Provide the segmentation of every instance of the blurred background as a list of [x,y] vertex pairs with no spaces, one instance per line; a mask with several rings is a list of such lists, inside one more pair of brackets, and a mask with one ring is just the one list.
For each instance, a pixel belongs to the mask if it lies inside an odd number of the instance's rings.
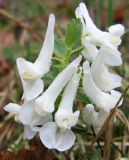
[[[23,127],[16,123],[11,115],[7,114],[3,109],[4,105],[10,102],[16,102],[21,103],[22,89],[21,83],[17,72],[16,63],[16,58],[20,56],[24,57],[28,60],[33,61],[38,54],[42,45],[47,26],[48,17],[50,13],[54,13],[56,17],[56,27],[55,32],[56,36],[64,39],[66,28],[70,19],[75,18],[75,9],[82,0],[12,0],[0,0],[0,160],[24,160],[22,159],[31,160],[43,160],[58,159],[63,160],[67,159],[74,160],[84,160],[89,158],[91,160],[99,160],[100,156],[99,150],[95,149],[91,151],[89,148],[89,143],[90,139],[88,138],[82,139],[79,135],[77,138],[78,140],[76,145],[72,149],[65,153],[59,153],[55,151],[49,151],[43,147],[40,143],[36,141],[28,142],[22,140],[23,131]],[[123,90],[128,83],[129,77],[129,0],[83,0],[86,4],[89,10],[90,14],[94,21],[97,26],[103,30],[106,30],[110,25],[118,23],[122,23],[125,27],[126,31],[123,37],[122,36],[123,41],[120,50],[122,54],[124,64],[120,67],[118,67],[114,70],[117,72],[123,77],[123,85],[120,91],[124,91]],[[114,133],[114,141],[116,142],[118,149],[114,150],[113,154],[116,159],[123,155],[129,155],[128,148],[129,150],[129,137],[124,125],[118,121],[118,127],[116,126]],[[129,121],[129,92],[125,98],[125,100],[122,109],[126,115]],[[15,156],[12,154],[18,154]],[[47,84],[47,78],[46,81]]]

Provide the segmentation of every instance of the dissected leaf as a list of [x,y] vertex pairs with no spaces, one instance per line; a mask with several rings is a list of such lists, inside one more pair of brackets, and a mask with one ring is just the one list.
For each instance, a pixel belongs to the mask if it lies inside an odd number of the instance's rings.
[[60,38],[56,37],[55,38],[55,44],[54,49],[54,53],[60,56],[64,56],[66,53],[66,47],[64,43]]
[[75,20],[74,18],[69,24],[68,23],[67,30],[65,39],[65,43],[68,49],[72,49],[77,42],[81,39],[82,31],[82,24],[80,20],[80,19]]

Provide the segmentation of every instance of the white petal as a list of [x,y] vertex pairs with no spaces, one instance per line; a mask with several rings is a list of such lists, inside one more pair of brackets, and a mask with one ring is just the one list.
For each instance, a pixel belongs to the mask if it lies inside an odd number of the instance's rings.
[[56,149],[60,151],[64,151],[69,149],[70,148],[71,148],[75,141],[75,136],[71,130],[67,130],[63,132],[57,128],[57,126],[55,122],[48,122],[50,123],[46,123],[41,129],[39,134],[40,136],[40,138],[42,142],[47,148],[52,149]]
[[84,90],[87,95],[93,102],[97,106],[101,108],[103,108],[103,109],[108,111],[114,107],[119,99],[121,94],[119,92],[115,91],[116,92],[114,96],[114,93],[113,95],[114,91],[112,92],[111,90],[111,94],[107,93],[104,92],[99,89],[94,82],[92,78],[91,72],[90,71],[90,67],[88,62],[85,62],[83,65],[84,75],[83,82],[83,86]]
[[17,65],[19,73],[20,76],[22,80],[24,79],[25,80],[29,80],[27,81],[32,80],[34,80],[38,78],[36,77],[41,77],[41,73],[39,69],[39,68],[36,67],[33,63],[28,61],[23,58],[17,58]]
[[82,45],[86,48],[82,51],[82,55],[88,60],[92,62],[96,57],[99,51],[98,50],[96,46],[95,45],[88,42],[84,39],[83,41],[82,39]]
[[92,77],[97,86],[103,91],[111,91],[113,89],[121,86],[121,77],[115,74],[109,72],[108,67],[104,65],[105,59],[106,57],[105,52],[100,52],[97,56],[93,63],[92,62],[91,71]]
[[61,151],[65,151],[69,149],[74,145],[76,138],[74,134],[71,130],[67,129],[63,134],[61,142],[56,148],[57,150]]
[[76,70],[82,58],[82,56],[80,56],[77,58],[72,62],[60,73],[58,75],[52,83],[48,88],[43,94],[43,95],[38,98],[37,97],[36,104],[36,109],[37,113],[42,115],[42,114],[46,113],[44,111],[48,112],[49,113],[53,112],[54,110],[54,103],[56,99],[62,90],[63,88],[68,82],[69,81]]
[[42,75],[46,74],[49,70],[51,65],[51,60],[54,49],[54,33],[55,21],[55,17],[52,13],[49,17],[48,25],[46,34],[45,38],[44,43],[41,50],[39,55],[35,63],[35,65],[40,66],[39,68],[41,69],[42,73]]
[[24,92],[23,94],[23,98],[28,101],[29,100],[36,98],[43,90],[44,85],[43,84],[42,80],[40,79],[41,75],[41,71],[40,73],[39,70],[36,66],[35,67],[33,63],[29,62],[22,58],[18,58],[17,60],[17,64],[19,72],[20,77],[22,82]]
[[22,106],[20,111],[19,114],[20,121],[25,125],[35,126],[40,125],[42,125],[50,120],[51,120],[51,115],[43,117],[39,116],[35,111],[35,102],[33,101],[28,101],[30,102],[25,102]]
[[[108,41],[108,43],[113,46],[118,47],[119,44],[120,46],[121,41],[120,37],[123,33],[125,31],[123,31],[124,29],[122,25],[118,24],[113,26],[108,29],[111,31],[107,32],[101,31],[101,30],[97,28],[95,24],[93,22],[84,3],[80,3],[79,8],[76,9],[76,17],[79,17],[81,19],[83,26],[83,34],[89,34],[84,38],[88,41],[86,42],[89,42],[95,45],[101,47],[104,43],[105,45]],[[85,22],[83,21],[85,20]],[[84,17],[84,20],[83,19]]]
[[90,16],[89,15],[88,11],[84,3],[80,3],[79,8],[83,17],[85,21],[85,29],[88,34],[90,35],[86,37],[87,40],[92,43],[98,46],[102,46],[100,45],[104,43],[104,38],[105,38],[109,35],[108,32],[106,32],[99,30],[93,22]]
[[59,105],[58,111],[63,109],[64,110],[68,111],[68,112],[72,113],[73,103],[74,100],[76,95],[77,90],[79,83],[82,70],[81,68],[80,71],[76,71],[71,79],[66,86],[63,94],[62,97],[61,101]]
[[30,140],[30,139],[34,138],[34,137],[37,132],[31,130],[31,128],[29,126],[25,125],[24,128],[24,132],[23,139],[25,140],[26,139]]
[[4,110],[11,113],[15,113],[15,114],[19,113],[21,107],[19,107],[21,106],[14,103],[10,103],[4,107]]
[[[98,53],[98,50],[95,45],[88,42],[87,39],[87,35],[86,37],[84,37],[80,40],[82,41],[82,45],[85,47],[84,51],[82,51],[83,56],[88,60],[93,61]],[[82,36],[86,34],[87,33],[88,35],[88,31],[82,15],[81,11],[79,7],[78,6],[75,12],[77,18],[80,18],[83,25],[83,29]]]
[[24,99],[27,101],[29,101],[35,98],[41,93],[43,92],[44,85],[42,80],[40,79],[36,79],[38,80],[27,82],[29,81],[24,81],[23,84],[24,91],[23,98]]
[[72,78],[68,83],[66,87],[62,96],[62,99],[59,105],[58,110],[55,115],[55,119],[59,127],[66,128],[70,128],[75,125],[76,125],[77,121],[78,121],[79,113],[80,112],[74,113],[73,112],[73,102],[76,95],[77,90],[79,83],[81,74],[81,70],[80,73],[75,73]]
[[81,11],[79,7],[77,7],[75,11],[76,18],[80,18],[83,26],[82,37],[84,33],[84,35],[88,32],[86,26],[86,25],[84,21],[84,19],[82,15]]
[[79,7],[82,14],[85,20],[88,31],[90,28],[91,31],[95,33],[96,31],[99,32],[100,32],[93,22],[90,16],[89,15],[88,11],[85,4],[84,3],[80,3]]
[[115,25],[111,25],[113,26],[109,27],[109,30],[108,28],[109,32],[115,36],[119,36],[120,37],[124,34],[125,30],[123,25],[121,24],[117,24]]
[[98,112],[95,112],[94,107],[92,104],[87,104],[82,113],[83,119],[86,124],[90,126],[93,125],[94,127],[98,127],[99,125],[98,116]]
[[12,113],[16,116],[14,118],[16,122],[21,123],[20,119],[19,118],[19,114],[21,107],[21,106],[14,103],[10,103],[4,107],[4,110],[8,112]]
[[57,126],[55,122],[48,122],[50,123],[46,123],[40,130],[39,135],[42,142],[47,148],[52,149],[56,147],[56,136]]
[[96,112],[93,105],[91,104],[87,104],[82,113],[83,119],[86,124],[90,126],[92,125],[94,128],[101,128],[101,127],[108,116],[109,114],[109,112],[105,112],[105,111],[100,109],[100,111],[98,112]]
[[71,127],[75,126],[77,124],[80,112],[78,111],[73,112],[75,113],[70,113],[65,110],[60,110],[56,112],[55,116],[55,120],[57,124],[58,127],[64,129],[71,129]]
[[117,49],[113,47],[109,44],[107,42],[107,44],[102,46],[100,50],[100,54],[102,52],[103,53],[104,51],[105,55],[105,64],[107,64],[113,66],[118,66],[122,64],[122,61],[121,54]]

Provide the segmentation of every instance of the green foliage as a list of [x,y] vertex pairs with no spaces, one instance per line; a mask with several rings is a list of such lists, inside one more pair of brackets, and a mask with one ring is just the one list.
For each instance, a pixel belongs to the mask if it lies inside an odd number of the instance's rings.
[[21,48],[19,44],[17,43],[16,42],[14,46],[13,44],[13,46],[9,48],[9,47],[4,48],[3,51],[4,56],[8,59],[10,63],[13,63],[16,59],[17,55],[19,54],[19,50],[21,50]]
[[54,52],[56,55],[63,56],[65,55],[67,50],[66,51],[66,47],[64,43],[60,38],[56,37],[55,36],[55,41]]
[[90,103],[90,100],[89,99],[83,91],[84,90],[78,90],[77,94],[77,98],[84,103],[87,103],[85,104]]
[[68,23],[67,30],[65,40],[66,47],[70,50],[76,45],[76,43],[80,41],[82,33],[82,24],[80,20],[80,19],[75,20],[74,18],[69,24]]
[[102,159],[101,156],[100,150],[94,150],[94,153],[93,151],[90,159],[91,160],[101,160]]

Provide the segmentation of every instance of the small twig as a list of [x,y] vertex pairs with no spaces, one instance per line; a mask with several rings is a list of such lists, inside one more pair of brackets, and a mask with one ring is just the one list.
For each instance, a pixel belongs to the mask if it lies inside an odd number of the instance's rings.
[[105,121],[102,127],[101,128],[101,129],[98,133],[94,139],[91,144],[91,148],[92,147],[96,140],[97,142],[98,139],[105,130],[107,130],[109,122],[112,118],[113,117],[115,116],[115,113],[118,106],[121,101],[127,92],[129,88],[129,85],[128,85],[125,90],[124,92],[121,96],[117,102],[115,106],[111,111],[108,117]]
[[88,132],[85,132],[85,130],[77,128],[75,128],[75,127],[71,129],[77,134],[90,136],[93,136],[93,134]]
[[[101,152],[101,156],[103,157],[103,151],[102,147],[99,142],[99,140],[96,141],[99,148]],[[92,125],[91,124],[91,129],[93,133],[94,137],[96,137],[96,134]]]
[[104,157],[103,155],[103,160],[109,160],[110,159],[111,145],[112,136],[113,128],[114,116],[110,121],[108,127],[108,128],[105,135],[105,139],[104,150],[104,155],[103,153]]
[[119,149],[119,148],[115,143],[111,142],[112,146],[118,151],[119,151],[119,152],[122,156],[123,158],[124,155],[122,151],[122,150]]

